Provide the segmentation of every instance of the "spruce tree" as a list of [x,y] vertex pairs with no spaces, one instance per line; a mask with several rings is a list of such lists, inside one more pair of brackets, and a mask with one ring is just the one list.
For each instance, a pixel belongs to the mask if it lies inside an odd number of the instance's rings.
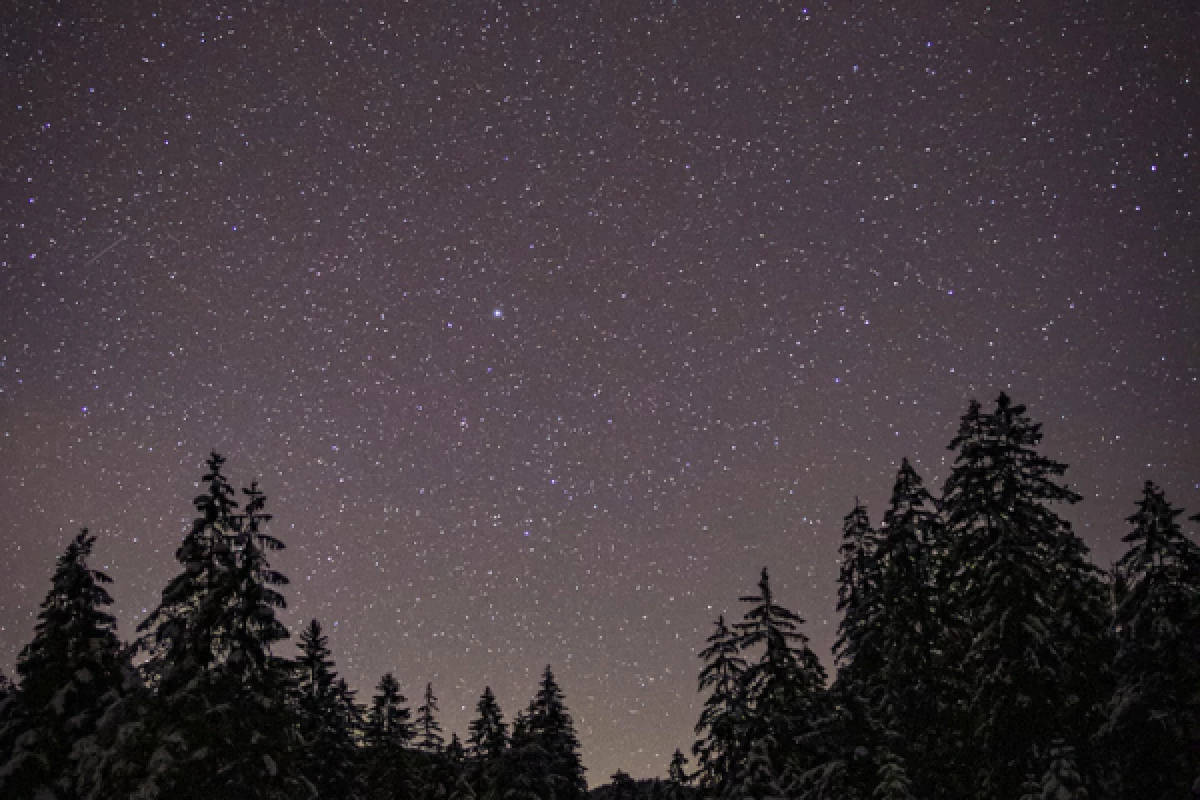
[[[759,594],[741,597],[741,601],[751,606],[736,627],[740,651],[760,650],[758,661],[750,662],[741,678],[751,712],[744,741],[758,742],[767,747],[773,775],[778,778],[790,770],[798,774],[818,766],[828,757],[821,742],[814,736],[820,721],[828,712],[825,691],[826,673],[800,629],[804,621],[799,615],[775,603],[767,571],[764,567],[758,584]],[[742,775],[734,783],[744,783],[748,776]]]
[[423,705],[418,707],[416,726],[418,734],[417,746],[422,750],[429,753],[436,753],[441,751],[444,744],[444,739],[441,726],[435,717],[438,711],[437,700],[432,689],[432,684],[428,683],[425,692]]
[[1123,539],[1130,547],[1115,566],[1124,586],[1114,616],[1118,650],[1114,666],[1116,688],[1101,735],[1119,766],[1118,796],[1127,800],[1146,797],[1174,800],[1188,798],[1192,783],[1200,777],[1200,651],[1200,546],[1183,533],[1177,519],[1183,513],[1170,505],[1161,489],[1147,480],[1137,511],[1128,519],[1134,528]]
[[481,762],[491,761],[501,756],[507,745],[507,728],[500,708],[490,687],[486,687],[476,706],[477,717],[469,724],[468,746],[470,756]]
[[1041,782],[1041,800],[1087,800],[1089,794],[1076,767],[1074,749],[1059,739],[1052,741],[1048,754],[1048,766]]
[[1082,608],[1097,594],[1099,581],[1083,562],[1060,563],[1057,557],[1068,551],[1082,555],[1087,549],[1049,504],[1078,502],[1079,495],[1057,482],[1067,467],[1036,452],[1043,434],[1021,407],[1001,393],[993,413],[983,414],[973,401],[950,448],[957,451],[955,465],[946,483],[943,504],[951,546],[950,600],[959,604],[972,641],[963,658],[963,673],[969,695],[967,740],[971,746],[979,797],[994,800],[1018,795],[1025,778],[1048,748],[1052,737],[1069,725],[1061,697],[1063,680],[1078,671],[1073,647],[1064,647],[1059,628],[1061,615],[1086,615]]
[[[573,720],[566,707],[563,693],[556,681],[550,666],[546,665],[539,688],[522,723],[522,743],[535,749],[526,755],[535,755],[540,749],[553,793],[552,797],[542,800],[581,800],[588,793],[580,753],[580,745],[574,726]],[[514,747],[518,737],[514,731]]]
[[841,559],[837,610],[843,614],[834,648],[835,656],[839,670],[838,679],[842,684],[855,685],[878,670],[882,660],[882,644],[879,640],[876,624],[881,614],[879,585],[880,579],[880,567],[878,558],[879,536],[872,527],[865,506],[856,501],[854,508],[843,519],[843,541],[839,551]]
[[668,767],[667,800],[684,800],[688,793],[687,787],[692,778],[687,774],[686,767],[688,760],[678,747],[674,752]]
[[[891,497],[877,540],[879,613],[872,625],[881,655],[876,670],[862,679],[861,690],[870,708],[875,709],[883,739],[878,745],[881,763],[887,763],[893,776],[903,767],[906,780],[916,779],[915,793],[932,797],[943,780],[939,770],[923,770],[934,750],[933,733],[939,710],[937,700],[942,684],[934,659],[938,649],[937,623],[934,614],[932,547],[937,521],[932,497],[907,459],[903,459],[894,483]],[[897,785],[895,780],[879,775],[879,784]]]
[[486,793],[493,769],[503,757],[508,746],[508,734],[501,710],[490,687],[485,687],[476,707],[476,718],[470,722],[468,732],[468,753],[473,762],[470,771],[472,787],[476,795],[482,796]]
[[233,491],[221,472],[224,460],[215,453],[209,458],[205,492],[194,500],[199,516],[176,553],[184,570],[165,587],[160,604],[138,628],[145,633],[138,645],[148,654],[144,668],[154,695],[149,717],[141,727],[141,735],[127,737],[121,744],[134,756],[145,757],[138,793],[149,797],[170,795],[180,800],[224,795],[251,798],[303,798],[306,788],[294,761],[297,750],[296,721],[290,701],[293,691],[291,666],[271,649],[289,635],[274,613],[285,604],[276,588],[287,580],[268,565],[267,552],[282,550],[282,543],[262,530],[271,517],[264,512],[265,499],[255,484],[244,491],[249,500],[240,515]]
[[743,732],[748,723],[749,712],[743,676],[748,666],[741,653],[738,636],[727,625],[722,614],[716,622],[716,630],[706,641],[708,646],[699,654],[705,663],[699,675],[699,692],[709,692],[694,731],[699,737],[691,749],[697,760],[697,780],[700,789],[707,794],[722,795],[745,748],[739,748]]
[[368,713],[364,736],[365,783],[367,796],[373,800],[389,800],[394,797],[412,796],[416,788],[411,760],[405,750],[416,736],[406,698],[401,694],[399,685],[391,673],[386,673],[379,682]]
[[9,798],[73,798],[77,796],[77,765],[72,751],[77,743],[95,733],[98,721],[122,690],[129,665],[116,634],[115,618],[105,609],[113,603],[106,588],[112,579],[87,565],[96,539],[85,529],[75,536],[57,561],[50,590],[41,605],[33,639],[19,654],[16,666],[20,681],[0,717],[0,738],[7,761],[0,767],[0,795]]
[[358,751],[355,736],[361,722],[361,710],[354,701],[354,694],[337,675],[328,642],[318,621],[314,619],[299,636],[300,654],[295,663],[298,674],[296,701],[302,752],[300,763],[301,773],[315,789],[320,800],[348,800],[359,797]]

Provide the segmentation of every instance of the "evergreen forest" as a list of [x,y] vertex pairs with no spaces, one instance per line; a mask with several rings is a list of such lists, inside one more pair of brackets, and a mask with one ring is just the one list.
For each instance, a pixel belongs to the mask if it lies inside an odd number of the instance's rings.
[[[1060,511],[1081,499],[1064,481],[1066,465],[1040,454],[1041,429],[1021,406],[1002,393],[990,411],[971,401],[950,444],[954,465],[937,496],[905,459],[880,520],[856,502],[843,520],[834,669],[829,673],[809,645],[802,617],[777,598],[765,568],[736,619],[718,618],[699,650],[701,710],[692,743],[680,742],[661,779],[638,781],[621,771],[591,793],[599,800],[1108,800],[1181,800],[1200,796],[1200,547],[1160,488],[1147,480],[1126,524],[1124,555],[1109,569],[1100,569]],[[545,667],[535,696],[508,721],[490,688],[484,688],[464,739],[442,729],[432,684],[410,702],[390,672],[363,698],[342,679],[319,620],[299,630],[294,658],[276,653],[291,635],[278,618],[288,580],[269,561],[285,545],[267,531],[266,497],[255,483],[235,493],[213,453],[194,502],[197,516],[175,552],[179,567],[130,643],[118,638],[107,574],[88,565],[97,539],[84,529],[58,558],[31,640],[18,655],[15,680],[0,679],[0,797],[10,800],[240,799],[411,800],[582,800],[588,789],[572,715],[550,665]]]

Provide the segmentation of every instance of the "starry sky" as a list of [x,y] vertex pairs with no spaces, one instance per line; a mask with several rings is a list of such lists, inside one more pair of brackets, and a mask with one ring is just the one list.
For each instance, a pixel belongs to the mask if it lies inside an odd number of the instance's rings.
[[1160,481],[1175,504],[1200,512],[1197,146],[1200,14],[1193,2],[737,2],[733,0],[186,3],[182,2],[9,2],[0,17],[0,547],[0,665],[7,674],[31,630],[55,557],[82,524],[99,534],[95,563],[111,572],[122,634],[128,637],[171,574],[207,452],[221,451],[234,484],[260,480],[286,549],[273,562],[291,578],[285,620],[295,629],[314,615],[328,627],[339,667],[365,699],[384,670],[393,670],[413,704],[432,680],[447,728],[463,734],[479,693],[491,684],[508,718],[530,699],[543,664],[553,663],[578,725],[593,786],[620,767],[641,778],[664,773],[674,747],[688,748],[699,705],[696,655],[718,612],[732,613],[767,564],[780,601],[801,613],[827,667],[834,634],[840,519],[860,496],[878,522],[899,459],[908,455],[935,491],[947,475],[949,442],[969,399],[1008,391],[1045,425],[1045,451],[1072,464],[1066,478],[1086,499],[1068,513],[1101,566],[1113,561],[1143,479]]

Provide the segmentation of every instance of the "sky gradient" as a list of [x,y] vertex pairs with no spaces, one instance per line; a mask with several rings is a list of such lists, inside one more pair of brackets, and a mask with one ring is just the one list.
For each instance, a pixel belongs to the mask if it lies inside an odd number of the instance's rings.
[[274,514],[292,631],[314,616],[328,628],[338,667],[365,700],[383,671],[394,671],[413,707],[432,680],[447,729],[463,734],[479,693],[490,684],[508,719],[532,697],[542,666],[552,663],[577,723],[592,786],[620,767],[639,778],[663,773],[676,746],[688,750],[699,709],[696,656],[718,612],[732,613],[767,564],[779,601],[800,613],[827,668],[834,634],[840,519],[861,497],[877,523],[901,457],[908,456],[936,493],[949,470],[947,445],[971,396],[988,404],[1004,389],[1045,425],[1044,451],[1071,464],[1066,481],[1086,498],[1068,513],[1102,567],[1115,559],[1143,479],[1159,481],[1175,504],[1200,512],[1200,335],[1197,143],[1200,17],[1194,3],[962,3],[624,2],[362,2],[346,3],[25,3],[0,17],[0,208],[0,665],[7,674],[31,631],[55,558],[81,525],[97,533],[96,562],[112,575],[121,631],[128,638],[171,574],[207,452],[221,451],[236,486],[259,480]]

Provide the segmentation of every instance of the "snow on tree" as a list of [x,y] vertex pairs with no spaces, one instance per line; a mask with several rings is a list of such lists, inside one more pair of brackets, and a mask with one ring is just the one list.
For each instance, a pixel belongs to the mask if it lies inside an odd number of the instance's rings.
[[295,663],[298,676],[295,701],[298,711],[302,756],[300,763],[301,774],[315,789],[320,800],[350,800],[359,797],[359,769],[356,731],[361,727],[362,712],[354,700],[354,694],[337,675],[328,642],[318,621],[314,618],[299,636],[300,653]]
[[41,605],[33,639],[19,654],[16,666],[21,681],[15,690],[5,686],[7,697],[0,701],[0,751],[5,761],[0,767],[0,796],[17,798],[39,796],[67,798],[76,796],[77,757],[72,753],[75,743],[94,734],[100,719],[121,691],[130,665],[116,634],[116,620],[105,609],[113,603],[106,588],[112,581],[106,574],[87,565],[96,538],[85,529],[75,536],[57,561],[48,594]]
[[1191,785],[1200,775],[1200,649],[1200,547],[1182,531],[1177,519],[1183,513],[1170,505],[1161,489],[1147,480],[1136,512],[1128,519],[1134,528],[1123,539],[1130,548],[1115,566],[1122,585],[1115,614],[1117,652],[1114,664],[1116,688],[1101,735],[1116,763],[1122,798],[1153,797],[1169,800],[1188,797]]
[[1078,574],[1086,565],[1060,559],[1064,553],[1086,553],[1085,547],[1049,503],[1077,503],[1079,495],[1057,482],[1067,467],[1036,452],[1042,437],[1040,426],[1029,421],[1025,408],[1001,394],[992,413],[984,414],[973,400],[950,447],[958,453],[945,486],[943,508],[951,543],[951,602],[958,604],[972,637],[962,663],[968,698],[969,729],[965,738],[970,742],[981,799],[1016,797],[1037,752],[1044,752],[1054,734],[1065,727],[1062,680],[1076,671],[1060,633],[1059,621],[1068,608],[1081,615],[1098,582],[1094,575]]
[[[821,742],[812,736],[827,708],[825,692],[826,673],[801,630],[804,620],[797,614],[775,603],[767,571],[764,567],[758,584],[759,594],[741,597],[741,601],[751,605],[735,628],[741,653],[757,650],[761,653],[757,661],[749,661],[741,677],[750,712],[746,730],[747,742],[767,742],[773,773],[777,777],[788,771],[801,772],[819,763],[824,758]],[[735,783],[747,779],[743,775],[734,778]],[[737,766],[750,766],[748,761]]]
[[268,565],[267,552],[283,550],[283,543],[263,531],[271,516],[264,512],[265,498],[254,483],[244,491],[248,502],[240,515],[234,493],[221,471],[225,459],[213,453],[203,480],[207,490],[193,501],[199,514],[175,555],[183,569],[164,589],[161,602],[138,628],[145,634],[138,644],[149,656],[143,666],[154,697],[139,736],[131,736],[122,743],[129,750],[124,760],[141,759],[142,774],[137,794],[147,798],[170,796],[175,799],[236,794],[258,798],[294,798],[307,796],[307,789],[294,764],[299,745],[291,699],[294,690],[290,665],[271,650],[289,635],[274,613],[286,604],[277,589],[287,579]]
[[705,663],[699,675],[699,691],[709,693],[694,731],[700,737],[694,744],[692,750],[697,759],[697,777],[699,787],[705,792],[720,794],[739,757],[739,744],[742,740],[741,733],[747,723],[749,709],[746,703],[743,676],[747,668],[746,660],[742,659],[738,636],[728,627],[722,614],[716,622],[716,631],[706,639],[707,647],[699,653]]

